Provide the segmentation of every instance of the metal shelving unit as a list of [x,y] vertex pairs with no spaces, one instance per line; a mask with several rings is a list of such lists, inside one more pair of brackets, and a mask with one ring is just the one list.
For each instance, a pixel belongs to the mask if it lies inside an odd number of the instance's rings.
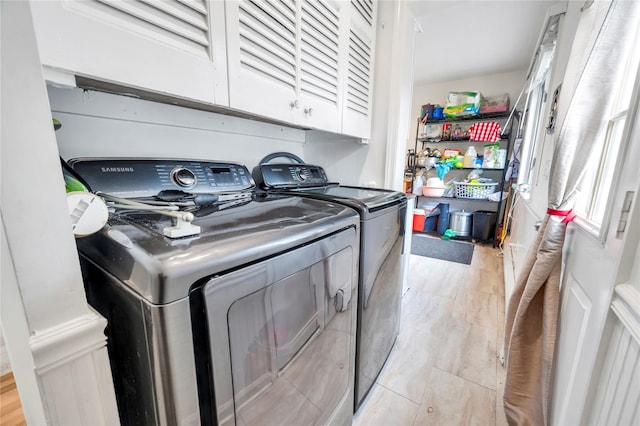
[[[498,182],[496,189],[500,194],[499,201],[492,201],[484,199],[473,199],[450,197],[430,197],[419,195],[415,206],[425,205],[426,200],[439,203],[446,203],[471,211],[484,210],[496,212],[496,228],[491,238],[485,242],[493,241],[495,246],[495,233],[498,224],[502,223],[503,216],[504,198],[503,194],[506,183],[506,174],[511,154],[516,127],[513,123],[519,116],[517,111],[501,113],[485,114],[469,117],[451,118],[439,120],[427,120],[426,124],[465,123],[471,124],[486,121],[498,121],[503,129],[508,126],[500,141],[500,148],[507,150],[507,159],[503,168],[452,168],[445,178],[445,182],[454,179],[461,181],[473,170],[481,170],[485,173],[483,177],[489,177]],[[481,147],[489,143],[466,139],[444,140],[424,137],[420,137],[420,128],[425,124],[418,118],[414,148],[416,158],[410,170],[412,183],[414,181],[417,171],[426,167],[417,165],[418,153],[424,151],[426,147],[460,149],[459,147],[467,148],[469,146]],[[420,143],[420,152],[417,148]],[[463,148],[460,153],[464,153]]]

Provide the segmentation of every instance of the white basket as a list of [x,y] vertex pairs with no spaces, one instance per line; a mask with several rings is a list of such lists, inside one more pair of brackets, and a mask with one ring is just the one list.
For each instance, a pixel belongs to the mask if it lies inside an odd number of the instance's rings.
[[494,193],[498,184],[497,182],[493,183],[472,183],[454,182],[455,186],[455,198],[476,199],[487,199],[490,194]]

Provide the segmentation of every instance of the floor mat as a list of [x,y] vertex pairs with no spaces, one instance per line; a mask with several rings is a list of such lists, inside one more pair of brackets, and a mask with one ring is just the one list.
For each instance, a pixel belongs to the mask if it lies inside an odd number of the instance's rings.
[[429,237],[417,234],[413,234],[411,253],[417,255],[465,264],[471,264],[474,249],[474,245],[470,243],[459,242]]

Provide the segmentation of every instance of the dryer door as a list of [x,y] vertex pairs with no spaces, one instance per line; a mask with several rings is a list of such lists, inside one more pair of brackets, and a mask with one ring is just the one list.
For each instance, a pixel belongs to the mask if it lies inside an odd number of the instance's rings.
[[358,232],[355,227],[275,257],[212,279],[203,288],[208,323],[217,419],[220,425],[275,425],[350,424],[352,415],[357,291]]

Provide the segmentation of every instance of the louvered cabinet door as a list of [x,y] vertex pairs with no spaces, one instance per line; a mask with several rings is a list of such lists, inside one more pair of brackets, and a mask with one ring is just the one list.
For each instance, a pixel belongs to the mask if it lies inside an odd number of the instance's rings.
[[371,130],[371,124],[374,62],[374,50],[376,22],[376,3],[372,0],[350,0],[350,22],[348,40],[348,60],[346,74],[346,81],[344,86],[343,133],[348,135],[360,137],[366,139],[370,138]]
[[200,0],[51,0],[30,2],[41,60],[45,67],[101,81],[176,97],[226,106],[228,101],[224,23],[224,6],[223,2]]
[[299,99],[302,112],[302,124],[317,129],[338,133],[342,132],[342,109],[343,95],[342,90],[345,74],[346,56],[343,52],[347,34],[348,20],[348,2],[342,1],[312,0],[302,0],[300,4],[300,16],[301,20],[299,44]]
[[297,65],[298,6],[294,0],[226,0],[227,44],[227,53],[229,72],[229,100],[232,108],[269,118],[294,124],[299,122],[302,106],[297,96]]

